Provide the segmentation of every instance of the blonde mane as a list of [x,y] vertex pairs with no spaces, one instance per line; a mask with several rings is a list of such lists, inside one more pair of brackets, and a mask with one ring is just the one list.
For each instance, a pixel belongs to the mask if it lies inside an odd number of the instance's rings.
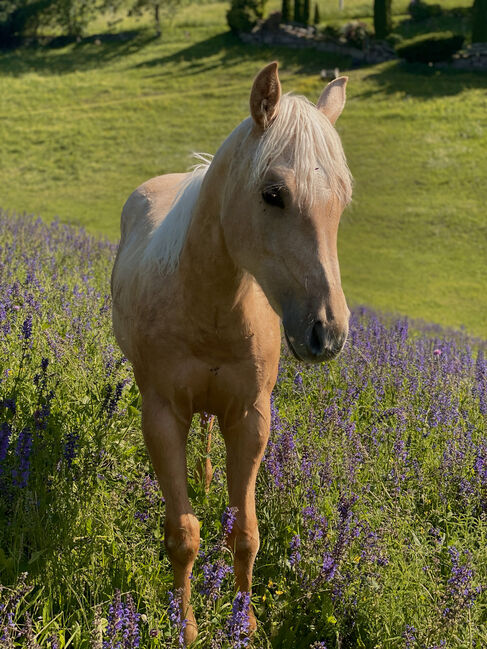
[[310,203],[324,184],[327,191],[336,196],[344,206],[350,202],[352,193],[352,179],[338,133],[325,115],[305,97],[286,94],[281,99],[277,116],[263,134],[255,154],[250,182],[254,188],[260,185],[270,167],[282,160],[294,171],[296,186],[296,197],[299,204],[303,206]]
[[208,154],[195,154],[195,157],[202,162],[195,166],[190,176],[181,184],[171,207],[165,218],[150,235],[150,239],[143,256],[142,267],[152,266],[156,263],[161,274],[169,274],[177,268],[181,251],[183,247],[193,215],[193,209],[201,189],[201,185],[212,160],[212,156]]
[[[325,191],[337,197],[344,206],[351,201],[352,179],[338,133],[325,115],[305,97],[286,94],[282,97],[278,113],[271,125],[264,131],[255,153],[249,183],[252,190],[260,186],[269,168],[281,160],[294,171],[297,201],[302,206],[309,204],[318,193]],[[203,180],[213,157],[206,154],[195,154],[200,162],[181,186],[167,215],[160,225],[152,232],[143,256],[141,268],[156,267],[161,275],[172,273],[177,267],[193,214],[193,209],[199,194]]]

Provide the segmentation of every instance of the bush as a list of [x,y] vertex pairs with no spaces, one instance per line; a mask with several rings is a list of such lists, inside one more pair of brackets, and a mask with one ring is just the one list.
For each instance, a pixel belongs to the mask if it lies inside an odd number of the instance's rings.
[[395,48],[399,57],[411,62],[420,62],[424,63],[446,61],[450,59],[454,53],[462,47],[464,40],[464,35],[454,35],[450,33],[441,33],[437,34],[426,34]]
[[54,0],[35,0],[31,2],[22,3],[18,2],[11,2],[3,3],[4,6],[0,8],[0,47],[9,47],[18,45],[24,38],[35,38],[40,25],[49,22],[48,16],[54,4]]
[[338,41],[341,35],[340,28],[338,25],[331,23],[325,26],[321,31],[325,39]]
[[412,0],[408,7],[408,11],[413,21],[422,21],[427,19],[433,16],[437,16],[442,14],[442,9],[440,5],[436,4],[428,4],[420,0]]
[[341,30],[341,34],[349,45],[362,49],[369,39],[371,35],[368,25],[362,21],[354,20],[344,25]]
[[235,32],[250,32],[262,15],[260,4],[254,0],[232,0],[231,6],[227,14],[227,22],[231,30]]

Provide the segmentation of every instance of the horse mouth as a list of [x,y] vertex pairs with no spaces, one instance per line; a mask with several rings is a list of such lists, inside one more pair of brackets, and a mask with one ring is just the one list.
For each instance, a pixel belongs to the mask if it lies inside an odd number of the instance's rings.
[[285,338],[289,349],[293,355],[298,361],[302,361],[301,357],[299,356],[294,348],[288,335],[286,330],[284,329]]

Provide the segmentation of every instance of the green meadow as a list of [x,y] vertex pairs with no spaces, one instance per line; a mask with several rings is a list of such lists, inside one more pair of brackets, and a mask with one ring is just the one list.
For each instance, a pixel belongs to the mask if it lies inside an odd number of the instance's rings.
[[[487,75],[389,62],[355,69],[351,60],[315,52],[244,46],[225,26],[226,2],[185,6],[157,39],[149,18],[96,21],[81,42],[48,47],[27,47],[0,54],[0,649],[169,649],[182,646],[172,597],[173,575],[164,546],[165,507],[140,433],[141,399],[130,367],[114,342],[110,317],[109,277],[115,253],[121,207],[132,190],[151,176],[192,167],[192,152],[212,152],[247,114],[252,77],[270,60],[279,60],[282,88],[316,100],[323,87],[319,71],[337,66],[350,77],[347,106],[337,125],[355,181],[354,199],[341,218],[339,251],[344,289],[352,308],[349,342],[336,361],[307,367],[284,350],[272,402],[271,435],[256,485],[261,547],[255,564],[252,597],[259,628],[248,644],[244,626],[237,627],[230,552],[225,550],[222,515],[227,505],[224,443],[215,424],[211,454],[215,475],[207,493],[194,467],[206,454],[197,417],[193,419],[188,442],[188,487],[192,505],[201,524],[201,545],[192,576],[193,603],[200,630],[193,649],[480,649],[487,646],[487,441],[485,436],[487,411],[487,223]],[[372,18],[372,3],[345,0],[345,10],[321,1],[323,23]],[[428,24],[430,29],[469,32],[468,19],[448,11]],[[407,0],[394,3],[395,33],[407,39],[419,28],[406,20]],[[446,0],[443,8],[469,7],[470,0]]]
[[[354,200],[344,215],[340,231],[339,250],[345,291],[352,304],[364,303],[380,309],[457,327],[463,325],[473,334],[486,335],[487,242],[485,208],[487,201],[487,75],[409,66],[396,61],[350,70],[351,61],[316,52],[245,46],[227,30],[225,21],[226,3],[185,6],[170,25],[164,25],[162,38],[155,38],[148,18],[118,22],[116,30],[136,30],[129,39],[84,41],[57,48],[26,48],[0,54],[0,179],[0,205],[6,210],[35,213],[47,220],[57,217],[117,240],[120,210],[131,191],[150,176],[189,169],[193,150],[213,153],[229,132],[248,114],[248,97],[252,79],[261,66],[273,59],[279,60],[283,88],[316,99],[323,85],[318,74],[322,68],[338,66],[350,77],[347,107],[337,124],[355,180]],[[371,20],[371,5],[346,2],[345,16]],[[406,1],[396,5],[396,32],[407,36],[412,27],[405,20]],[[465,20],[446,16],[439,27],[469,30]],[[334,6],[322,3],[323,20],[344,20]],[[91,26],[91,34],[106,31],[106,20]]]

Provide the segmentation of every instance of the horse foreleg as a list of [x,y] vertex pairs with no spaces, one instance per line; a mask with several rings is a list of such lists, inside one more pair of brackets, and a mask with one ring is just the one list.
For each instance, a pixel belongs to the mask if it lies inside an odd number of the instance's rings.
[[[251,592],[253,566],[259,546],[259,534],[255,506],[255,485],[258,471],[265,449],[269,435],[270,407],[268,401],[247,412],[245,416],[236,423],[225,422],[224,426],[220,423],[226,444],[227,460],[227,478],[230,506],[237,508],[235,523],[227,542],[234,555],[234,570],[236,589],[243,592]],[[251,608],[249,614],[250,631],[254,631],[256,627],[256,618]]]
[[212,438],[212,432],[214,421],[214,415],[201,414],[200,424],[204,449],[204,456],[198,459],[196,464],[195,471],[197,477],[204,485],[205,490],[208,494],[210,484],[213,476],[213,469],[210,457],[211,444]]
[[194,561],[198,553],[200,534],[198,521],[194,514],[188,497],[187,486],[186,444],[189,427],[177,419],[169,406],[155,397],[143,397],[142,408],[142,426],[146,445],[155,471],[164,496],[166,505],[165,528],[165,546],[173,568],[175,588],[181,595],[181,619],[187,619],[184,631],[185,644],[192,642],[197,636],[197,627],[190,602],[191,589],[190,584],[190,576]]

